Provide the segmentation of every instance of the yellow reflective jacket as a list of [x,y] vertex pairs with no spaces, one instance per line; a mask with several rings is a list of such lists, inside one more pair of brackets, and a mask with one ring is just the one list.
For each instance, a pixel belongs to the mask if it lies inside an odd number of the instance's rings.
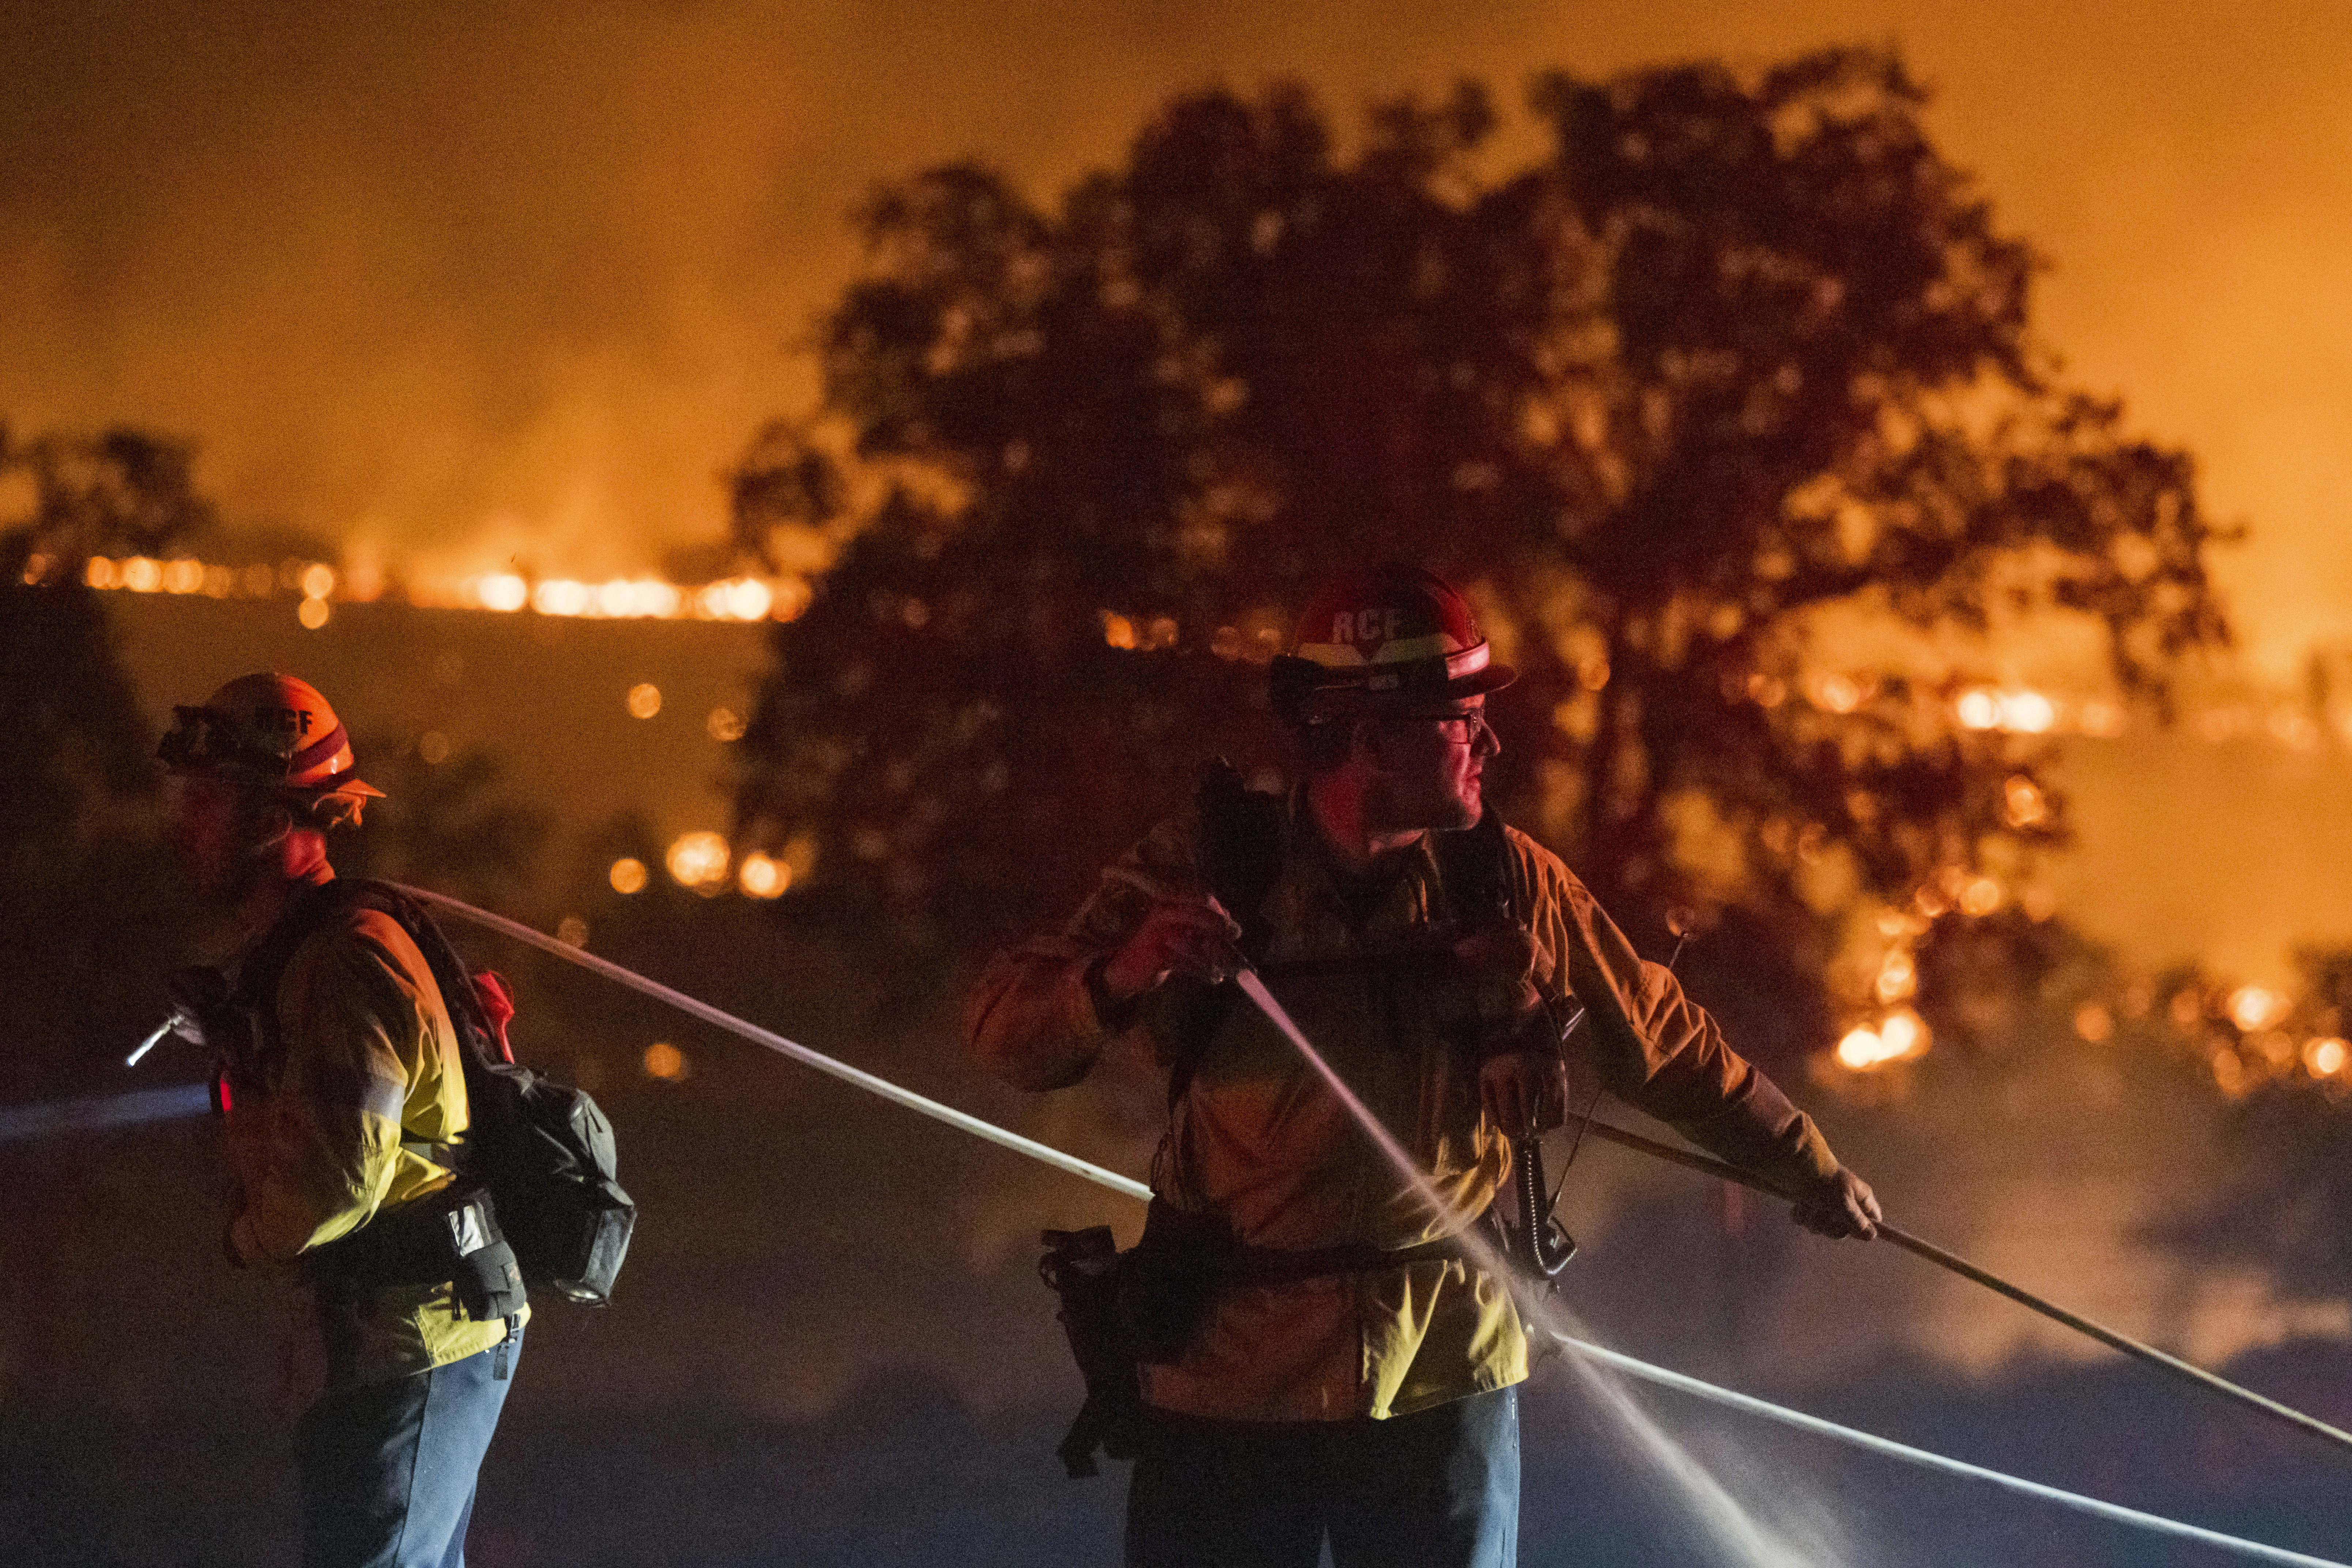
[[[226,1250],[240,1267],[292,1268],[302,1255],[451,1183],[455,1173],[402,1143],[453,1144],[469,1125],[459,1041],[426,961],[397,921],[377,910],[352,904],[339,910],[304,939],[286,964],[274,998],[281,1053],[263,1066],[268,1077],[232,1100],[226,1128],[232,1175]],[[296,1407],[337,1388],[409,1374],[465,1358],[502,1342],[506,1322],[464,1319],[446,1284],[383,1286],[354,1294],[297,1288],[286,1392]]]
[[[1458,1043],[1466,999],[1419,971],[1364,959],[1405,948],[1453,921],[1440,858],[1426,836],[1370,906],[1353,910],[1305,812],[1295,808],[1289,851],[1260,909],[1270,932],[1261,968],[1285,1008],[1433,1182],[1454,1213],[1432,1219],[1403,1177],[1382,1160],[1295,1049],[1246,1004],[1226,1011],[1201,1050],[1153,1163],[1153,1191],[1179,1209],[1222,1214],[1245,1245],[1286,1250],[1367,1245],[1391,1251],[1456,1231],[1486,1209],[1509,1172],[1510,1142],[1481,1109],[1476,1062]],[[1428,1260],[1389,1268],[1224,1289],[1182,1360],[1142,1368],[1146,1401],[1163,1409],[1230,1420],[1317,1420],[1404,1414],[1525,1379],[1528,1352],[1504,1285],[1461,1261]],[[1559,858],[1516,830],[1507,835],[1514,904],[1535,941],[1538,972],[1589,1010],[1571,1045],[1611,1090],[1720,1155],[1795,1190],[1827,1178],[1838,1165],[1814,1125],[1736,1052],[1664,966],[1644,962]],[[1089,976],[1139,926],[1150,901],[1136,882],[1203,889],[1198,819],[1190,814],[1163,824],[1125,857],[1063,932],[997,954],[967,1002],[966,1037],[982,1064],[1024,1088],[1061,1087],[1085,1076],[1114,1036],[1097,1011]],[[1171,1010],[1150,998],[1129,1025],[1167,1062],[1180,1046]]]

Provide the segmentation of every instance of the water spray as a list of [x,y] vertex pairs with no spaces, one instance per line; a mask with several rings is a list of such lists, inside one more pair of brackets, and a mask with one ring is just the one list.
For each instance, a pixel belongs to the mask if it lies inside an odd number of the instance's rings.
[[[2352,1447],[2352,1435],[2045,1300],[1947,1250],[1881,1220],[1874,1226],[1880,1237],[1912,1254],[2002,1295],[2061,1324],[2208,1391],[2236,1400],[2264,1415],[2342,1447]],[[1790,1202],[1790,1195],[1755,1176],[1724,1162],[1651,1140],[1597,1120],[1589,1125],[1592,1136]]]
[[[911,1110],[1132,1198],[1149,1202],[1148,1185],[960,1111],[786,1038],[530,927],[428,889],[408,887],[402,890],[468,922],[511,938],[668,1005],[723,1030]],[[2226,1535],[1933,1454],[1678,1373],[1547,1328],[1549,1336],[1581,1365],[1605,1367],[1895,1458],[1982,1481],[2113,1521],[2194,1541],[2256,1560],[2312,1568],[2352,1568],[2347,1564]],[[1301,1053],[1382,1151],[1425,1190],[1428,1182],[1394,1138],[1320,1056],[1251,970],[1236,976],[1240,986]],[[1594,1134],[1715,1173],[1717,1163],[1594,1121]],[[2024,1295],[1970,1265],[1959,1271],[2020,1299]],[[1497,1255],[1480,1264],[1508,1279],[1507,1268]],[[1707,1477],[1722,1504],[1738,1512],[1738,1505]],[[1759,1184],[1726,1165],[1723,1172],[1750,1186]],[[1463,1237],[1474,1250],[1486,1243],[1472,1230]],[[1434,1213],[1445,1213],[1444,1201],[1428,1189]],[[2271,1404],[2241,1389],[2236,1392],[2263,1405]],[[2325,1426],[2304,1416],[2296,1425]],[[2326,1427],[2340,1442],[2352,1438]]]
[[[2258,1560],[2317,1568],[2345,1568],[2331,1561],[2227,1535],[1934,1454],[1658,1367],[1574,1337],[1546,1320],[1552,1314],[1536,1302],[1536,1327],[1549,1341],[1577,1358],[1580,1369],[1603,1366],[1736,1409],[1930,1468],[1979,1480],[2103,1518],[2237,1552]],[[1446,1206],[1427,1176],[1308,1039],[1253,970],[1244,967],[1235,978],[1241,989],[1288,1040],[1426,1204],[1442,1215]],[[2351,1436],[2059,1309],[1882,1221],[1876,1228],[1906,1247],[2107,1342],[2133,1351],[2306,1428],[2352,1445]],[[1709,1524],[1734,1535],[1754,1561],[1797,1564],[1780,1543],[1767,1540],[1727,1492],[1610,1388],[1601,1385],[1647,1447],[1693,1493]],[[1663,1145],[1588,1118],[1592,1133],[1783,1198],[1786,1194],[1726,1163]],[[1499,1279],[1509,1279],[1508,1264],[1475,1227],[1465,1227],[1458,1237],[1477,1264]]]
[[[2351,1434],[2059,1306],[1950,1252],[1880,1219],[1874,1224],[1877,1234],[1904,1250],[2000,1294],[2068,1328],[2205,1390],[2241,1402],[2268,1416],[2338,1445],[2352,1447]],[[1793,1204],[1794,1198],[1769,1184],[1723,1161],[1645,1138],[1594,1118],[1600,1097],[1597,1092],[1580,1124],[1567,1160],[1570,1165],[1587,1133],[1661,1160],[1681,1165]],[[1670,923],[1677,942],[1665,966],[1671,973],[1690,937],[1684,917],[1678,913]],[[1580,1006],[1560,1032],[1564,1041],[1586,1015]],[[1556,1206],[1559,1192],[1553,1192],[1550,1202]]]
[[1552,1331],[1552,1339],[1561,1349],[1630,1376],[1803,1431],[1916,1466],[1980,1482],[2115,1522],[2211,1547],[2256,1560],[2310,1568],[2346,1568],[2341,1563],[2258,1542],[2040,1483],[1906,1445],[1644,1363],[1630,1356]]
[[[1448,1205],[1418,1163],[1311,1042],[1252,968],[1245,965],[1234,975],[1236,984],[1290,1043],[1434,1215],[1454,1220],[1450,1232],[1477,1268],[1499,1281],[1515,1278],[1509,1262],[1475,1225],[1448,1212]],[[1580,1360],[1575,1365],[1663,1470],[1681,1483],[1702,1521],[1755,1568],[1803,1568],[1801,1562],[1780,1543],[1771,1540],[1726,1489],[1619,1389],[1600,1381],[1591,1362]],[[1546,1322],[1547,1333],[1565,1347],[1579,1343]],[[1536,1304],[1533,1311],[1549,1319],[1549,1305]]]

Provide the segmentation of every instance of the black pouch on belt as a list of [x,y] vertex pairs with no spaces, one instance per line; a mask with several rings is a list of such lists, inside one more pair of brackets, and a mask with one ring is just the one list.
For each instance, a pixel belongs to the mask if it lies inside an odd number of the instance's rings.
[[1149,1205],[1144,1230],[1137,1247],[1122,1256],[1118,1277],[1118,1307],[1139,1362],[1162,1364],[1179,1362],[1194,1341],[1220,1290],[1232,1282],[1242,1249],[1230,1223],[1220,1215],[1180,1210],[1155,1196]]
[[1072,1479],[1096,1475],[1097,1448],[1116,1460],[1134,1458],[1143,1409],[1137,1369],[1141,1363],[1170,1363],[1180,1359],[1199,1331],[1219,1289],[1227,1283],[1241,1250],[1229,1225],[1219,1216],[1185,1213],[1153,1198],[1139,1245],[1121,1253],[1108,1226],[1044,1232],[1040,1275],[1060,1300],[1059,1316],[1087,1389],[1085,1404],[1057,1451]]
[[1133,1458],[1141,1405],[1135,1352],[1119,1304],[1118,1277],[1123,1260],[1108,1226],[1098,1226],[1077,1231],[1044,1231],[1039,1275],[1060,1300],[1058,1315],[1085,1382],[1086,1401],[1057,1451],[1072,1479],[1098,1474],[1095,1455],[1097,1447],[1116,1460]]
[[499,1227],[494,1206],[487,1189],[454,1185],[378,1215],[364,1226],[303,1256],[303,1277],[325,1289],[364,1289],[382,1286],[451,1284],[457,1304],[469,1320],[488,1321],[516,1317],[527,1299],[519,1264]]

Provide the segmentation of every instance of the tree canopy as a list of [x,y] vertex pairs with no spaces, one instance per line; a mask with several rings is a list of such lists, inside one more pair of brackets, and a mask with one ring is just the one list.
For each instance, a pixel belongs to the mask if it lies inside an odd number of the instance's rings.
[[[1964,724],[1955,699],[2000,677],[1985,634],[2063,621],[2095,647],[2120,698],[2161,700],[2168,661],[2224,638],[2189,457],[2130,435],[2118,405],[2067,386],[2028,328],[2035,257],[1927,134],[1924,91],[1892,54],[1845,48],[1744,74],[1710,63],[1534,83],[1509,127],[1483,87],[1375,105],[1348,142],[1301,88],[1198,92],[1168,103],[1127,153],[1047,207],[978,163],[935,168],[878,191],[859,214],[868,264],[818,325],[819,405],[762,432],[732,479],[738,537],[781,566],[825,562],[807,612],[779,630],[739,787],[746,835],[814,848],[814,885],[929,940],[982,947],[1066,907],[1094,867],[1185,796],[1195,763],[1218,751],[1261,769],[1279,756],[1263,706],[1263,667],[1317,576],[1344,563],[1411,559],[1465,584],[1520,682],[1495,702],[1506,749],[1487,775],[1506,816],[1558,847],[1640,940],[1685,905],[1721,920],[1687,963],[1696,987],[1791,1049],[1819,1047],[1836,1016],[1908,998],[1884,963],[1959,921],[1960,889],[2066,832],[2043,739]],[[1927,659],[1839,629],[1885,626]]]
[[159,974],[175,910],[157,834],[153,738],[115,653],[104,611],[82,581],[88,557],[100,552],[158,554],[213,521],[213,509],[190,484],[191,450],[183,443],[128,427],[16,439],[0,424],[0,1014],[10,1020],[12,1048],[0,1062],[0,1099],[86,1083],[120,1058],[92,1045],[136,1035],[158,1003]]
[[92,554],[159,555],[174,543],[213,527],[216,511],[192,484],[194,448],[186,442],[129,426],[115,426],[98,433],[50,432],[31,439],[13,439],[5,425],[0,423],[0,480],[21,485],[30,504],[20,516],[0,518],[0,584],[72,582]]

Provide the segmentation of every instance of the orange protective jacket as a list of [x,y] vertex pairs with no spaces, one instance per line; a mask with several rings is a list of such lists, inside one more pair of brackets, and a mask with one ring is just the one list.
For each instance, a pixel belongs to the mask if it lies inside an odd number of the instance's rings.
[[[1425,837],[1369,910],[1351,911],[1307,813],[1295,806],[1288,850],[1261,909],[1271,935],[1261,963],[1278,1001],[1431,1178],[1454,1212],[1433,1218],[1296,1051],[1253,1006],[1231,1008],[1201,1050],[1153,1162],[1153,1191],[1176,1208],[1222,1214],[1246,1246],[1290,1250],[1364,1245],[1392,1251],[1456,1232],[1490,1205],[1509,1170],[1510,1141],[1482,1111],[1475,1058],[1460,1044],[1466,998],[1425,972],[1377,960],[1454,922],[1441,860]],[[1224,1289],[1181,1361],[1141,1369],[1147,1403],[1187,1415],[1241,1420],[1316,1420],[1401,1415],[1525,1379],[1527,1345],[1505,1286],[1460,1260],[1444,1260]],[[1538,974],[1588,1009],[1571,1047],[1609,1089],[1721,1156],[1794,1191],[1827,1179],[1838,1165],[1814,1124],[1739,1055],[1663,965],[1644,962],[1559,858],[1514,830],[1507,835],[1515,906],[1534,941]],[[1190,815],[1161,824],[1115,867],[1065,931],[995,955],[968,999],[968,1042],[984,1066],[1019,1086],[1040,1090],[1077,1082],[1115,1037],[1097,1009],[1091,976],[1141,923],[1150,901],[1136,882],[1204,889],[1198,820]],[[1178,1050],[1171,1009],[1156,994],[1118,1024],[1170,1061]]]

